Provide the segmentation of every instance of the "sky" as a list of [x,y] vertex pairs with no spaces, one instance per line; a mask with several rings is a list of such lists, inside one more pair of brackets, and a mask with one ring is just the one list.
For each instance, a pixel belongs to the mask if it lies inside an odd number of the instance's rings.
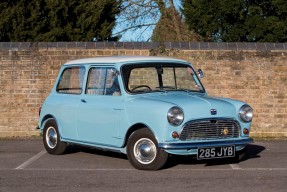
[[[146,28],[138,29],[134,31],[135,30],[130,30],[124,33],[119,41],[122,42],[130,42],[134,41],[141,42],[145,42],[150,40],[153,30],[155,26],[154,26],[147,29]],[[122,30],[124,25],[118,25],[120,24],[116,25],[115,30],[114,28],[114,33],[118,31]],[[181,6],[181,0],[174,0],[174,3],[177,9],[178,8]]]

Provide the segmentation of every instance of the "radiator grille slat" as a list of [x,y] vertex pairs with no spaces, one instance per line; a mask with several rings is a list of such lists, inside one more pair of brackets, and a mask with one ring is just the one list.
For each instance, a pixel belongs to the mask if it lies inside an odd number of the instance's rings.
[[179,139],[183,141],[190,140],[203,140],[218,139],[235,138],[239,137],[241,128],[238,122],[232,119],[204,119],[200,120],[197,120],[186,123],[181,132]]

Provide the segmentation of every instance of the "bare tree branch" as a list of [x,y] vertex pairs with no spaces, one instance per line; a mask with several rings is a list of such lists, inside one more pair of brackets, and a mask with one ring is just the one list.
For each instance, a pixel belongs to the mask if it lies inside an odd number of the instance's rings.
[[160,13],[156,1],[152,0],[119,0],[121,3],[121,14],[118,16],[117,21],[117,30],[114,31],[114,35],[121,35],[129,31],[138,29],[142,29],[142,32],[138,35],[142,35],[144,31],[148,30],[146,29],[154,28],[159,19],[161,14]]
[[158,23],[151,23],[147,24],[135,25],[124,29],[115,33],[114,34],[114,35],[118,35],[129,30],[135,30],[139,28],[146,27],[154,26]]
[[[117,18],[117,30],[114,31],[114,35],[122,35],[129,31],[136,31],[139,29],[141,29],[137,35],[142,36],[148,30],[157,28],[156,32],[162,34],[158,36],[162,37],[156,40],[164,40],[164,38],[168,36],[172,41],[183,41],[184,37],[189,32],[186,27],[183,26],[183,22],[180,14],[176,9],[174,2],[174,0],[117,0],[121,2],[121,14]],[[160,28],[156,26],[160,24]],[[139,37],[137,40],[141,38]],[[157,39],[151,38],[155,40]]]

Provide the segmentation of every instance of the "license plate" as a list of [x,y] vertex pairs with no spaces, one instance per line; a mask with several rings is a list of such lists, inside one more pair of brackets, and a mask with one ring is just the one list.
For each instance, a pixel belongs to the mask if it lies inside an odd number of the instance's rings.
[[199,160],[206,159],[221,158],[230,157],[234,157],[235,155],[235,146],[225,146],[223,147],[214,147],[198,148],[197,159]]

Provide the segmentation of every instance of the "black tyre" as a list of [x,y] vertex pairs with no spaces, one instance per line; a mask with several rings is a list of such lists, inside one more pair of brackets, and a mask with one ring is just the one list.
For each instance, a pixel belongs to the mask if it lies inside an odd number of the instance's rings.
[[132,133],[128,140],[127,145],[127,155],[129,160],[133,167],[137,169],[144,170],[157,170],[163,167],[167,161],[168,157],[168,155],[169,154],[157,147],[158,145],[156,140],[153,134],[147,128],[143,128]]
[[66,143],[61,141],[60,139],[60,135],[58,129],[58,127],[54,119],[51,119],[46,122],[43,133],[43,141],[46,151],[51,154],[55,155],[59,155],[64,153],[66,149],[67,145]]

